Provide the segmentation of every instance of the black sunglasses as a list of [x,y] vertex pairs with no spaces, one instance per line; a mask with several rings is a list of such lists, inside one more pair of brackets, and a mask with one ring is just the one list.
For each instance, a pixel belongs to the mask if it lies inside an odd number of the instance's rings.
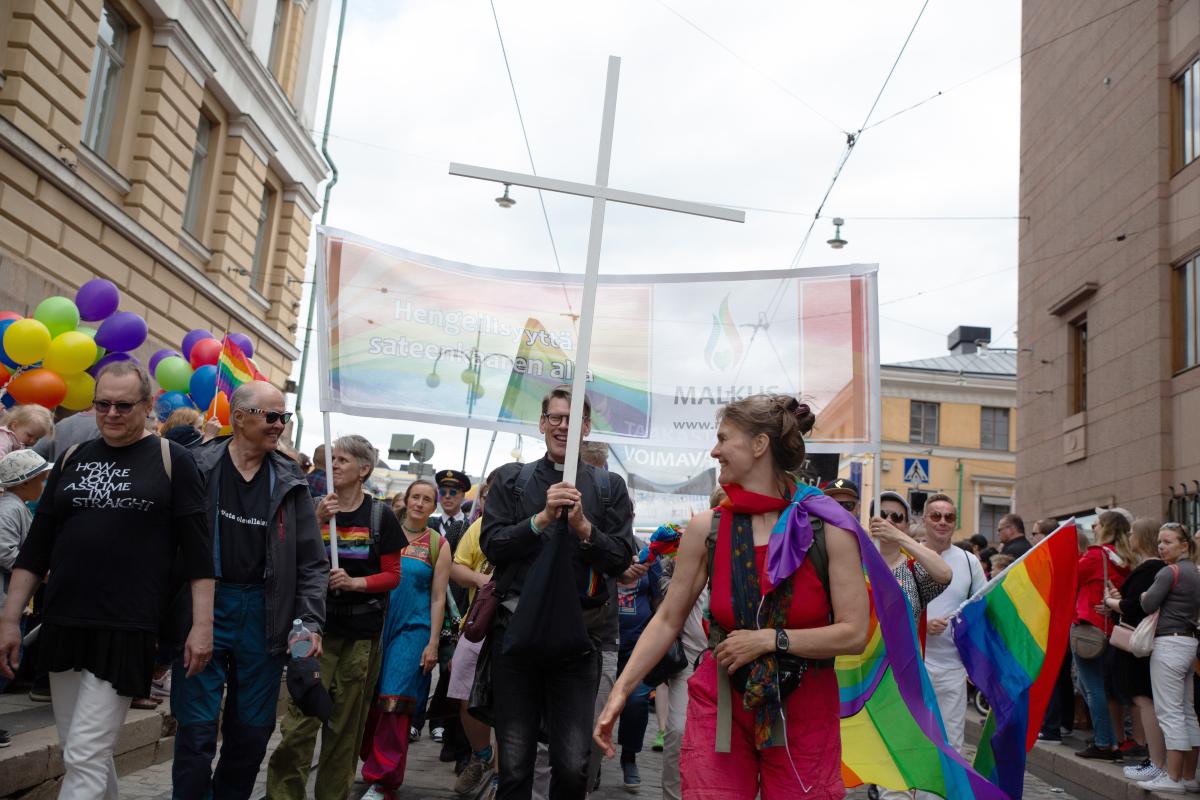
[[275,424],[281,422],[286,425],[292,418],[294,412],[286,412],[268,411],[257,408],[246,408],[241,409],[249,413],[260,414],[268,424]]
[[838,500],[837,503],[846,510],[853,512],[858,502],[851,500]]
[[94,400],[92,405],[95,411],[102,416],[108,415],[114,408],[119,416],[123,416],[127,415],[142,401],[132,402],[115,402],[104,400]]
[[886,519],[890,520],[894,524],[898,524],[907,521],[907,515],[902,512],[892,511],[894,512],[883,512],[881,516]]

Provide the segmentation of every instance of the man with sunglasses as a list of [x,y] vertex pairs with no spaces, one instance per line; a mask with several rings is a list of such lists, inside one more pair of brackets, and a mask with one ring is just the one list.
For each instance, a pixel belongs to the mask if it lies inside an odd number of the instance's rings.
[[927,605],[928,620],[925,664],[938,701],[949,742],[958,750],[962,749],[964,738],[965,714],[967,701],[966,673],[954,642],[950,618],[960,605],[986,583],[984,571],[977,557],[952,543],[958,517],[954,502],[947,494],[936,493],[929,496],[924,507],[923,520],[926,531],[926,545],[940,556],[950,566],[953,576],[945,590]]
[[[209,522],[213,537],[211,560],[217,575],[213,636],[213,658],[204,672],[187,678],[177,665],[172,681],[172,710],[178,722],[173,769],[175,798],[249,798],[275,724],[280,684],[292,622],[297,618],[313,633],[312,657],[319,658],[330,569],[306,479],[295,462],[278,452],[280,437],[292,414],[284,410],[284,398],[277,388],[257,380],[238,387],[230,400],[233,435],[214,440],[193,451],[201,472],[207,477]],[[211,767],[216,748],[219,716],[223,716],[221,755],[214,772]]]
[[833,499],[845,509],[858,518],[861,510],[861,502],[859,489],[855,482],[846,478],[837,478],[825,487],[824,493]]

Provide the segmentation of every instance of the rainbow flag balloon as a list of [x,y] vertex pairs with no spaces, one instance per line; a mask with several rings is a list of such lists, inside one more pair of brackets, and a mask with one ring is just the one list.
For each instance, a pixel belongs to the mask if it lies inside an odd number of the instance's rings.
[[1008,800],[1003,791],[972,768],[948,742],[933,688],[926,672],[908,599],[868,535],[855,523],[871,602],[868,644],[859,656],[839,656],[835,662],[841,705],[842,773],[847,788],[868,783],[895,790],[918,789],[956,800]]
[[225,335],[222,345],[222,350],[217,363],[216,390],[219,393],[223,392],[227,398],[231,398],[237,387],[253,380],[263,380],[264,376],[256,368],[238,345]]
[[1076,594],[1078,551],[1076,526],[1073,519],[1066,522],[993,579],[961,608],[954,626],[955,643],[972,683],[988,698],[991,706],[974,763],[976,770],[996,782],[1014,800],[1022,797],[1026,755],[1035,742],[1066,651]]

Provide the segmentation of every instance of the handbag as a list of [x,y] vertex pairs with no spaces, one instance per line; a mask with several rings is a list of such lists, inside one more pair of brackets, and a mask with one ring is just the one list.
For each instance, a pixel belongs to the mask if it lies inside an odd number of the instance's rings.
[[473,643],[478,643],[484,640],[490,631],[501,596],[505,593],[498,589],[496,580],[491,580],[478,590],[470,606],[462,632],[463,638]]
[[643,680],[646,685],[656,687],[661,685],[677,675],[687,666],[687,657],[682,644],[682,639],[677,637],[663,657],[647,674]]
[[1073,625],[1070,635],[1070,644],[1071,650],[1076,656],[1086,659],[1096,658],[1103,653],[1106,642],[1106,637],[1101,629],[1089,623],[1081,622]]

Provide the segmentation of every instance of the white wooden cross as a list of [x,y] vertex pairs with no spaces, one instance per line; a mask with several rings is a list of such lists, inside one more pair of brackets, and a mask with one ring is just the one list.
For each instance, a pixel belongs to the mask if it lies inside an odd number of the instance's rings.
[[583,405],[590,354],[591,339],[606,202],[612,201],[744,223],[744,212],[727,208],[608,188],[620,62],[620,57],[609,56],[606,89],[595,185],[591,185],[456,163],[450,163],[449,174],[588,197],[593,199],[583,294],[579,322],[578,343],[572,388],[564,481],[575,483],[582,426]]

